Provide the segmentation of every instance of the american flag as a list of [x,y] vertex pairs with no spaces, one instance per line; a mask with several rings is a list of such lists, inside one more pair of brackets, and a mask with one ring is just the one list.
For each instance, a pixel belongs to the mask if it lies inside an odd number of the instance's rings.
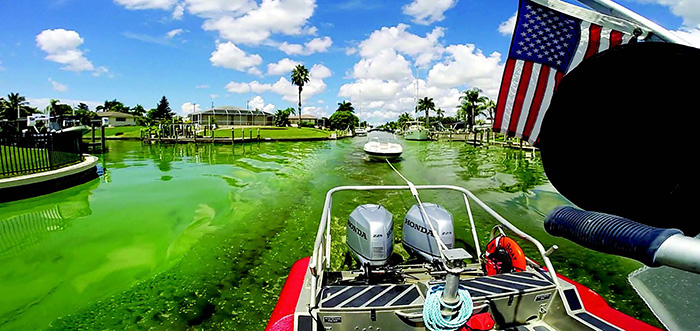
[[618,45],[630,42],[635,39],[632,35],[608,27],[570,16],[529,0],[521,0],[517,20],[498,98],[495,121],[493,125],[494,131],[524,139],[533,145],[537,140],[541,124],[554,92],[562,77],[585,59],[593,55]]

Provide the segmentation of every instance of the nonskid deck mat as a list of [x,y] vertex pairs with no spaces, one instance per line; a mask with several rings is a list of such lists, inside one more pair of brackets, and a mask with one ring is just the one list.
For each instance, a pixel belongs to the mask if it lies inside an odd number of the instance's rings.
[[392,307],[420,304],[424,302],[423,294],[419,291],[417,285],[402,284],[400,285],[370,285],[330,286],[323,288],[322,293],[321,308],[331,308]]
[[530,272],[513,273],[482,277],[465,280],[461,280],[460,284],[466,287],[473,298],[497,296],[536,290],[547,288],[554,287],[553,283],[547,279],[536,273]]

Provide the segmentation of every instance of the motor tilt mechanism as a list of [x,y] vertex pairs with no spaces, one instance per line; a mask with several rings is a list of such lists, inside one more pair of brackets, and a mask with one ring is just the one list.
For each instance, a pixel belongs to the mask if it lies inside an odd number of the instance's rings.
[[[441,257],[439,248],[431,229],[430,225],[425,222],[420,210],[419,205],[415,203],[406,215],[403,225],[403,244],[405,249],[412,254],[418,255],[430,262]],[[431,203],[423,203],[425,211],[432,224],[432,228],[439,233],[438,235],[447,248],[452,248],[454,244],[454,232],[453,217],[451,213],[439,205]]]
[[361,265],[367,265],[374,267],[386,265],[393,251],[393,247],[392,214],[382,206],[373,204],[367,204],[356,207],[350,215],[346,226],[347,236],[347,244]]

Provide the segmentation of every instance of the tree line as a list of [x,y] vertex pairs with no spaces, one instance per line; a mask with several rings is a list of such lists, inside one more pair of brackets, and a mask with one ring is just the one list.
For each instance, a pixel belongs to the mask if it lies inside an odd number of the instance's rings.
[[14,121],[20,118],[40,113],[52,116],[76,116],[82,123],[87,124],[92,120],[99,117],[99,112],[116,112],[135,115],[137,124],[142,125],[150,125],[161,122],[183,121],[170,107],[167,99],[164,95],[154,108],[147,111],[142,105],[138,104],[134,107],[130,107],[121,102],[116,99],[110,100],[105,100],[103,104],[97,106],[93,112],[87,104],[81,102],[75,106],[61,103],[59,99],[51,99],[49,104],[43,111],[30,106],[26,98],[18,93],[9,93],[6,98],[0,96],[0,120]]
[[[426,97],[419,99],[414,110],[416,114],[423,112],[424,116],[423,119],[426,125],[432,127],[438,125],[445,127],[449,127],[458,122],[464,122],[468,130],[472,131],[475,125],[478,124],[477,117],[483,116],[492,121],[493,121],[496,106],[494,101],[480,94],[484,91],[478,88],[473,88],[462,92],[459,98],[460,102],[455,117],[445,117],[445,111],[440,108],[436,108],[433,98]],[[395,130],[404,128],[407,122],[414,120],[409,112],[405,112],[399,115],[397,121],[391,121],[379,126],[379,128]],[[434,111],[436,115],[435,117],[430,116],[430,111]]]

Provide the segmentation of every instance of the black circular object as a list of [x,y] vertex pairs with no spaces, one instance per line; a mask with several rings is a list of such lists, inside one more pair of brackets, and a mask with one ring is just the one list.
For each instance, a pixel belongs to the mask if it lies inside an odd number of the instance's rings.
[[677,228],[692,236],[700,233],[700,222],[694,208],[699,167],[696,162],[700,137],[697,133],[700,90],[700,50],[682,45],[663,43],[634,43],[616,47],[587,59],[561,80],[542,124],[539,145],[546,174],[558,191],[576,205],[584,209],[618,215],[638,222],[663,228]]

